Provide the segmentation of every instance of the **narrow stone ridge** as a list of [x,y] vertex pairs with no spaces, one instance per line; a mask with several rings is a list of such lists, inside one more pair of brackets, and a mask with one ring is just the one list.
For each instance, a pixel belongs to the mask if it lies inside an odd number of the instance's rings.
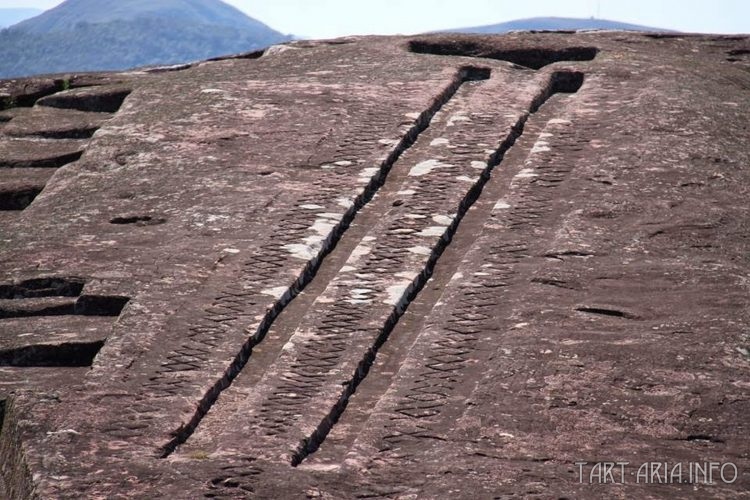
[[159,453],[160,458],[167,458],[193,434],[205,416],[218,399],[221,393],[229,387],[246,365],[255,346],[262,342],[276,318],[293,299],[312,281],[324,258],[332,251],[360,210],[369,203],[384,183],[391,168],[405,152],[414,145],[419,137],[430,125],[433,118],[456,94],[465,83],[472,81],[485,80],[490,77],[490,69],[481,67],[466,66],[459,69],[451,82],[435,99],[430,107],[422,112],[410,129],[380,166],[378,174],[372,178],[365,189],[329,235],[319,253],[308,262],[300,276],[265,315],[253,335],[248,338],[220,379],[216,380],[197,405],[195,412],[189,422],[173,432],[173,438],[160,448]]
[[[530,161],[538,152],[532,153],[535,147],[540,151],[546,143],[547,122],[565,115],[566,104],[574,98],[572,94],[557,93],[550,97],[544,105],[525,122],[523,134],[504,157],[501,169],[494,170],[480,197],[467,213],[436,266],[429,281],[423,290],[410,305],[389,336],[389,341],[380,349],[367,377],[360,385],[331,433],[320,448],[304,463],[308,467],[339,467],[343,457],[351,456],[353,447],[366,434],[373,434],[372,415],[388,398],[394,386],[402,386],[402,368],[413,363],[413,358],[419,356],[440,381],[435,384],[426,384],[409,396],[417,400],[403,412],[420,405],[433,408],[435,402],[428,399],[433,391],[443,395],[446,385],[455,379],[452,361],[461,356],[469,365],[479,354],[470,350],[472,337],[454,324],[446,331],[441,330],[435,343],[439,346],[435,355],[424,354],[425,339],[433,329],[436,316],[443,318],[447,307],[446,301],[457,281],[471,287],[479,276],[487,274],[486,262],[477,270],[475,265],[465,268],[463,261],[478,247],[484,249],[479,243],[479,238],[503,211],[508,204],[504,201],[517,183],[516,175],[527,176]],[[473,319],[479,310],[485,309],[495,303],[490,297],[497,293],[498,286],[491,284],[477,305],[470,297],[476,297],[476,292],[469,288],[462,299],[471,302],[471,307],[460,311]]]
[[412,302],[422,290],[432,275],[435,266],[452,239],[467,212],[478,199],[494,168],[500,165],[505,155],[524,132],[524,126],[529,117],[538,111],[550,97],[556,93],[576,93],[584,82],[584,76],[581,72],[567,71],[557,71],[552,74],[548,83],[533,100],[528,112],[521,115],[499,147],[490,157],[477,182],[472,185],[461,202],[457,213],[433,249],[423,269],[406,289],[370,348],[365,352],[350,380],[344,387],[337,402],[309,436],[301,441],[291,458],[291,466],[297,466],[318,449],[346,409],[349,400],[359,385],[367,376],[380,348],[385,344],[399,320]]

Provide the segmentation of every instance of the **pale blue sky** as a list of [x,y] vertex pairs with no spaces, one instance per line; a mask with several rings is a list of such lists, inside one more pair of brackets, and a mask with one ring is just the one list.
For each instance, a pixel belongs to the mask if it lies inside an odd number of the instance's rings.
[[[319,38],[358,34],[406,34],[450,28],[490,24],[521,18],[538,16],[595,17],[690,32],[750,33],[750,0],[522,0],[384,0],[226,0],[231,4],[280,31],[297,35]],[[60,0],[0,0],[0,7],[29,7],[50,8],[60,3]]]

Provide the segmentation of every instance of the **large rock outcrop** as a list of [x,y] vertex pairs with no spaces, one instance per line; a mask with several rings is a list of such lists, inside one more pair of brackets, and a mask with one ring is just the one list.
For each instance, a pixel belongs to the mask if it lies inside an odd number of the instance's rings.
[[[253,54],[149,71],[2,82],[0,122],[0,365],[2,496],[13,498],[741,498],[750,489],[750,282],[749,37],[609,33],[365,38],[293,43]],[[710,484],[695,475],[691,484],[644,482],[638,468],[649,462],[683,463],[683,481],[691,464],[733,464]],[[594,463],[628,462],[611,477],[624,484],[599,484]]]

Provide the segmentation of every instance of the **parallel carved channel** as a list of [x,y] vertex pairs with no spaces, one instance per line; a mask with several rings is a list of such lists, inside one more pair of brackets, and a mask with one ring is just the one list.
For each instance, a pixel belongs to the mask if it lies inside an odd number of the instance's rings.
[[467,192],[459,207],[458,213],[430,255],[424,268],[414,280],[388,318],[371,346],[364,354],[348,382],[343,388],[338,400],[320,422],[312,434],[301,441],[291,458],[291,466],[299,465],[319,448],[344,412],[351,397],[368,374],[374,362],[378,352],[388,340],[390,335],[409,306],[417,297],[432,276],[435,266],[456,233],[461,222],[470,209],[479,198],[494,169],[501,163],[504,157],[524,132],[524,127],[529,117],[535,113],[556,93],[576,93],[584,83],[584,74],[576,71],[557,71],[552,73],[548,83],[531,103],[528,112],[523,114],[511,129],[510,132],[490,158],[479,180]]
[[249,337],[221,378],[212,385],[196,406],[196,410],[189,422],[181,426],[173,432],[173,438],[159,449],[159,456],[167,458],[194,433],[210,409],[217,401],[221,393],[228,388],[244,368],[250,358],[254,347],[263,341],[277,317],[314,278],[324,259],[336,246],[360,210],[369,203],[384,184],[388,173],[403,154],[412,147],[423,132],[428,129],[434,117],[456,94],[466,82],[486,80],[491,77],[491,70],[483,67],[467,66],[459,69],[452,81],[434,100],[429,108],[423,111],[408,131],[380,166],[378,174],[374,176],[365,189],[332,232],[318,256],[309,261],[305,269],[296,281],[282,296],[266,314],[254,333]]

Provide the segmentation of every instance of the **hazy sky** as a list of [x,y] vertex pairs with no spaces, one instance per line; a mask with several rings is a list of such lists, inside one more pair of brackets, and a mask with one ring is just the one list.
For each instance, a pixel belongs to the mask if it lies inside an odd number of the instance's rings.
[[[282,32],[318,38],[357,34],[407,34],[449,28],[489,24],[520,18],[539,16],[596,17],[683,31],[727,33],[750,33],[750,1],[746,0],[464,0],[226,0],[231,4]],[[0,0],[0,7],[30,7],[49,8],[59,4],[61,0]]]

